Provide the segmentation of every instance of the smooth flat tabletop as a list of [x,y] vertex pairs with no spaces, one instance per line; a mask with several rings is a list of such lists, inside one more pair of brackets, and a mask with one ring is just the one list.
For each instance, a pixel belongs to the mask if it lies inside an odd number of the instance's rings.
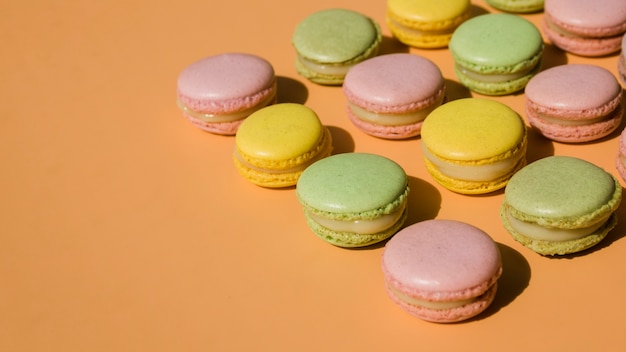
[[[386,1],[322,0],[311,2],[259,1],[229,2],[183,0],[167,4],[145,0],[97,2],[71,1],[7,2],[0,11],[0,188],[0,351],[33,351],[435,351],[621,350],[626,343],[623,318],[626,311],[626,202],[618,209],[619,224],[601,244],[580,255],[557,258],[542,257],[520,245],[506,232],[498,217],[503,192],[479,196],[458,195],[438,186],[425,170],[419,137],[403,141],[381,140],[358,131],[347,119],[342,88],[315,85],[296,75],[291,37],[296,24],[312,12],[331,7],[349,8],[378,20],[385,36],[381,53],[408,52],[426,56],[438,64],[447,81],[449,99],[476,96],[457,83],[449,50],[410,49],[393,39],[384,20]],[[337,248],[320,240],[308,229],[293,189],[262,189],[239,177],[231,159],[235,138],[208,134],[192,126],[176,107],[176,78],[183,68],[202,57],[225,52],[246,52],[262,56],[272,63],[278,76],[279,102],[302,103],[315,110],[334,136],[334,153],[369,152],[387,156],[401,165],[410,177],[409,224],[428,219],[455,219],[482,228],[499,244],[505,267],[493,305],[476,319],[448,326],[424,322],[401,311],[385,294],[381,266],[382,245],[356,250]],[[576,146],[552,142],[530,129],[528,161],[552,155],[576,156],[592,162],[617,176],[614,164],[620,130],[601,140]],[[618,54],[600,58],[584,58],[566,54],[547,43],[543,68],[569,63],[594,63],[617,73]],[[524,117],[524,94],[490,98],[504,102]],[[474,14],[497,12],[481,1],[474,1]],[[543,14],[523,15],[539,26]]]

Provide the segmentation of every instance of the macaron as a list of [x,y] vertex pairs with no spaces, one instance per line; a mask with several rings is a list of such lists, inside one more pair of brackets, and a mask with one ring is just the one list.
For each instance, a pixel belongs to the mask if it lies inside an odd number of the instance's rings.
[[517,92],[523,89],[531,78],[540,70],[544,46],[540,32],[534,24],[518,15],[503,13],[493,13],[474,17],[461,24],[453,34],[449,44],[449,48],[455,64],[454,68],[456,76],[462,84],[474,92],[486,95],[505,95]]
[[544,4],[544,0],[486,0],[487,3],[494,8],[503,11],[514,13],[526,13],[537,12],[543,10]]
[[447,323],[463,321],[480,314],[492,303],[497,291],[497,283],[502,271],[501,255],[497,246],[489,235],[475,226],[460,221],[437,219],[419,222],[406,227],[400,231],[386,243],[382,256],[382,268],[387,294],[401,309],[423,320],[439,323]]
[[298,73],[313,82],[324,85],[341,85],[348,70],[356,64],[377,55],[382,41],[382,34],[379,24],[372,19],[360,13],[351,10],[335,8],[322,10],[309,15],[297,25],[292,37],[292,42],[297,54],[295,66]]
[[615,162],[616,168],[620,176],[625,183],[626,181],[626,127],[621,133],[618,142],[618,147],[617,156]]
[[354,125],[367,134],[386,139],[405,139],[419,135],[423,121],[433,109],[441,105],[445,97],[445,81],[437,65],[425,57],[412,54],[398,53],[378,56],[363,62],[353,67],[346,76],[343,86],[343,91],[347,99],[347,115]]
[[401,42],[409,46],[420,48],[439,48],[447,46],[454,31],[458,26],[470,17],[471,11],[470,0],[448,0],[444,3],[430,0],[387,0],[386,22],[392,34]]
[[483,194],[502,189],[514,173],[526,164],[527,134],[526,127],[520,115],[503,103],[494,100],[479,98],[465,98],[446,103],[432,111],[422,126],[421,142],[426,168],[436,182],[449,190],[463,194]]
[[562,255],[579,252],[598,244],[616,224],[617,218],[615,212],[621,202],[622,188],[616,178],[599,167],[587,161],[578,158],[566,156],[551,156],[536,161],[523,168],[512,177],[505,189],[505,194],[500,213],[503,225],[516,241],[542,255]]
[[240,126],[235,137],[235,149],[233,155],[233,161],[238,171],[244,178],[257,185],[269,188],[278,188],[295,186],[299,177],[306,168],[315,162],[330,155],[332,151],[332,137],[327,127],[322,124],[317,114],[305,105],[293,103],[280,103],[260,109],[249,116]]
[[561,142],[572,143],[593,141],[608,135],[617,129],[621,122],[623,113],[622,100],[622,88],[613,73],[602,67],[589,64],[567,64],[550,68],[539,73],[531,79],[525,89],[526,114],[530,125],[534,127],[547,138]]
[[274,70],[272,66],[267,60],[255,55],[243,53],[225,53],[204,58],[189,65],[179,74],[177,82],[177,103],[183,114],[193,125],[205,131],[221,135],[234,135],[245,118],[258,109],[275,103],[277,98],[277,88]]
[[622,39],[621,48],[621,52],[618,59],[618,65],[617,65],[619,77],[620,80],[623,85],[626,85],[626,35],[624,35]]
[[614,53],[620,50],[622,37],[626,31],[626,1],[620,0],[545,0],[544,13],[542,26],[545,35],[554,45],[565,51],[576,55],[593,57],[602,56]]
[[380,242],[392,236],[403,226],[407,216],[409,187],[407,175],[401,166],[386,157],[368,153],[344,153],[330,156],[314,163],[304,171],[298,181],[296,188],[297,197],[302,207],[307,224],[314,234],[324,241],[339,247],[362,247]]

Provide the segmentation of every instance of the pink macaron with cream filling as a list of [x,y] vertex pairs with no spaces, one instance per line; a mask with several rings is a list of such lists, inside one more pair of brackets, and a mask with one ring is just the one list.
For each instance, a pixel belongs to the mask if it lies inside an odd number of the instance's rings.
[[427,321],[442,323],[456,322],[468,319],[481,313],[493,302],[497,288],[497,281],[502,272],[502,261],[498,247],[488,234],[471,225],[460,221],[435,219],[418,222],[399,231],[385,246],[382,257],[382,268],[387,292],[390,298],[404,310],[417,317]]
[[208,132],[223,135],[234,135],[245,118],[255,111],[276,102],[276,81],[273,67],[268,61],[255,55],[243,53],[225,53],[204,58],[188,66],[180,73],[177,83],[177,102],[185,117],[195,126]]
[[614,53],[620,50],[622,37],[626,31],[626,1],[622,0],[545,0],[544,11],[543,31],[547,38],[556,46],[563,50],[577,55],[595,57]]
[[622,180],[626,183],[626,128],[621,132],[618,144],[618,149],[617,156],[615,162],[616,168]]
[[415,54],[397,53],[378,56],[358,64],[351,69],[346,76],[343,85],[343,90],[347,100],[347,113],[349,118],[354,125],[365,133],[381,138],[390,139],[404,139],[420,135],[422,123],[429,113],[444,102],[445,96],[445,82],[439,69],[433,62],[426,58]]
[[623,113],[622,101],[622,88],[613,74],[605,68],[589,64],[568,64],[553,67],[541,72],[530,80],[525,90],[526,110],[528,122],[547,138],[561,142],[570,143],[589,142],[606,136],[618,128],[621,122]]

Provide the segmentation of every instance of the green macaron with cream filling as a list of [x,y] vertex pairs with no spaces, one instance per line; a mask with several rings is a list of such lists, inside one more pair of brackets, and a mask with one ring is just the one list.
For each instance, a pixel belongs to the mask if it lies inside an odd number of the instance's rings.
[[536,161],[523,168],[514,175],[506,186],[504,200],[501,207],[501,219],[504,226],[516,241],[542,255],[563,255],[582,251],[599,243],[616,224],[617,218],[615,212],[621,202],[622,190],[618,180],[613,176],[594,164],[578,158],[565,156],[551,156]]
[[306,221],[311,230],[321,239],[339,247],[360,247],[370,245],[385,240],[397,232],[403,225],[407,216],[407,204],[409,189],[407,176],[402,167],[395,162],[383,156],[367,153],[342,153],[319,160],[307,168],[299,178],[296,188],[297,197],[303,208]]

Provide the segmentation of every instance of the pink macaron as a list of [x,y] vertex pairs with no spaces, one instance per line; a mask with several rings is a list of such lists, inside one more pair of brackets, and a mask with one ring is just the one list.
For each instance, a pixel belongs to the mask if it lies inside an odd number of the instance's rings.
[[343,85],[343,91],[347,100],[347,113],[349,118],[355,126],[367,134],[381,138],[390,139],[404,139],[420,135],[422,124],[427,115],[444,101],[445,95],[445,84],[441,71],[433,62],[426,58],[415,54],[398,53],[378,56],[365,61],[353,67],[346,76]]
[[404,228],[386,243],[382,256],[382,268],[387,292],[390,298],[404,310],[413,315],[424,320],[439,323],[457,322],[471,318],[484,311],[493,301],[497,288],[497,281],[502,272],[502,263],[499,249],[489,235],[474,226],[459,221],[434,219],[419,222]]
[[622,88],[613,74],[605,68],[589,64],[568,64],[553,67],[541,72],[531,79],[525,89],[526,111],[528,122],[547,138],[561,142],[570,143],[589,142],[606,136],[617,129],[621,122],[623,113],[622,101]]
[[617,65],[620,81],[621,79],[622,84],[626,85],[626,35],[622,37],[621,49],[622,47],[620,56],[619,54],[618,63],[618,67]]
[[622,132],[619,139],[617,156],[615,162],[617,171],[624,182],[626,182],[626,127]]
[[622,37],[626,31],[626,1],[622,0],[545,0],[543,28],[545,36],[556,46],[567,52],[582,56],[602,56],[620,51]]
[[184,115],[192,124],[201,129],[213,133],[223,135],[234,135],[245,118],[255,111],[276,102],[276,81],[273,67],[268,61],[258,56],[244,53],[225,53],[204,58],[188,66],[180,73],[177,83],[177,102]]

